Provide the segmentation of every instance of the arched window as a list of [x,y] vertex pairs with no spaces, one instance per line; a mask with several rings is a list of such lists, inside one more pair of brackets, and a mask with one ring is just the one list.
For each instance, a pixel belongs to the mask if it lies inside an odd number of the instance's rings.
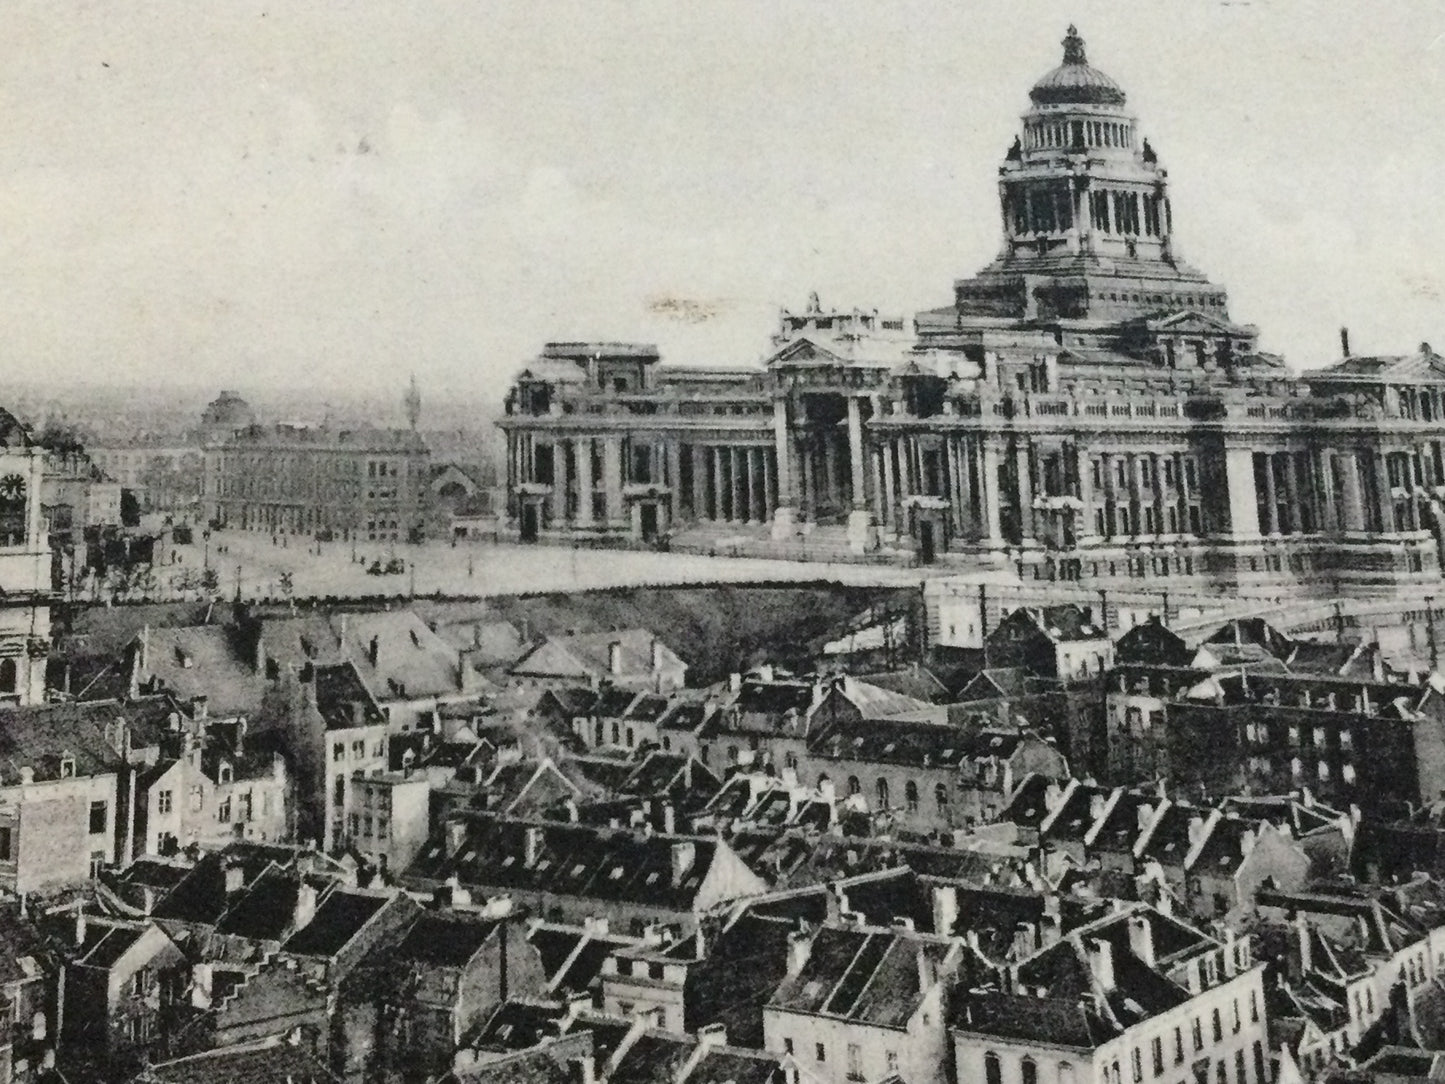
[[1058,1084],[1075,1084],[1075,1074],[1074,1069],[1071,1063],[1065,1061],[1060,1063],[1058,1067]]
[[18,669],[14,659],[7,658],[0,661],[0,693],[12,693],[17,691]]
[[940,811],[946,810],[949,804],[949,795],[946,783],[939,782],[935,788],[935,795],[936,803]]
[[861,784],[857,776],[850,776],[847,781],[847,793],[850,795],[856,795],[861,793]]
[[985,1084],[1002,1084],[1001,1061],[996,1053],[989,1051],[984,1054]]
[[819,775],[817,786],[819,790],[824,789],[831,781],[829,776],[825,773]]
[[876,785],[877,807],[880,810],[885,810],[889,808],[889,788],[887,780],[881,776],[877,781]]
[[908,780],[905,785],[905,802],[909,813],[917,813],[919,808],[919,794],[916,782],[912,780]]
[[1030,1057],[1025,1056],[1021,1062],[1021,1084],[1038,1084],[1038,1077],[1037,1066],[1034,1060]]

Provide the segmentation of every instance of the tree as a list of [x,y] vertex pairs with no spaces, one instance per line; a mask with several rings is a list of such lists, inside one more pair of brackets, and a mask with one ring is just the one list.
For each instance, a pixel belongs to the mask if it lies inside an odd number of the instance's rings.
[[202,591],[208,595],[214,595],[219,591],[220,585],[220,580],[219,573],[213,568],[205,568],[201,574],[200,582]]
[[279,590],[283,596],[289,599],[292,595],[294,590],[293,574],[290,570],[280,572],[278,578],[278,586]]

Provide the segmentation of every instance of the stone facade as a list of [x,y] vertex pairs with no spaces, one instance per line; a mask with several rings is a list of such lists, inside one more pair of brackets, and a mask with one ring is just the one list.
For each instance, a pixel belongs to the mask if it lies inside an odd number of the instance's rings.
[[292,534],[318,535],[365,542],[403,542],[424,533],[424,500],[430,478],[429,451],[415,431],[370,429],[348,430],[281,424],[271,427],[252,425],[206,446],[203,493],[204,515],[218,527]]
[[993,563],[1038,580],[1132,581],[1168,576],[1184,590],[1309,583],[1341,590],[1402,586],[1439,578],[1439,498],[1445,491],[1445,360],[1428,348],[1401,358],[1357,358],[1299,378],[1257,347],[1257,329],[1232,322],[1226,291],[1181,259],[1173,232],[1168,177],[1115,82],[1086,63],[1082,39],[1070,30],[1062,64],[1034,86],[1022,129],[998,171],[1003,248],[978,275],[955,282],[952,304],[905,319],[862,310],[785,312],[763,368],[708,369],[662,365],[653,346],[598,342],[552,343],[517,376],[501,425],[507,435],[506,508],[498,529],[526,541],[599,539],[774,555]]

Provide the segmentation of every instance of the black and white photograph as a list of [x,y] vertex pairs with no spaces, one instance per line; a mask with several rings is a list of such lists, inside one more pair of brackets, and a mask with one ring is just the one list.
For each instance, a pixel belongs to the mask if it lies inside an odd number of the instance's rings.
[[1423,0],[838,0],[542,0],[8,1],[0,25],[0,1084],[1434,1084],[1445,1077],[1445,6]]

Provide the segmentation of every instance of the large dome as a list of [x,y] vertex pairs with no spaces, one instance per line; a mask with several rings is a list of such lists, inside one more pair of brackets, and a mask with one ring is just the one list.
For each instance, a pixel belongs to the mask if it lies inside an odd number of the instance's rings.
[[1121,87],[1111,77],[1086,63],[1084,44],[1075,27],[1071,25],[1063,42],[1064,50],[1063,63],[1038,80],[1030,91],[1031,100],[1037,105],[1087,104],[1123,105],[1126,97]]

